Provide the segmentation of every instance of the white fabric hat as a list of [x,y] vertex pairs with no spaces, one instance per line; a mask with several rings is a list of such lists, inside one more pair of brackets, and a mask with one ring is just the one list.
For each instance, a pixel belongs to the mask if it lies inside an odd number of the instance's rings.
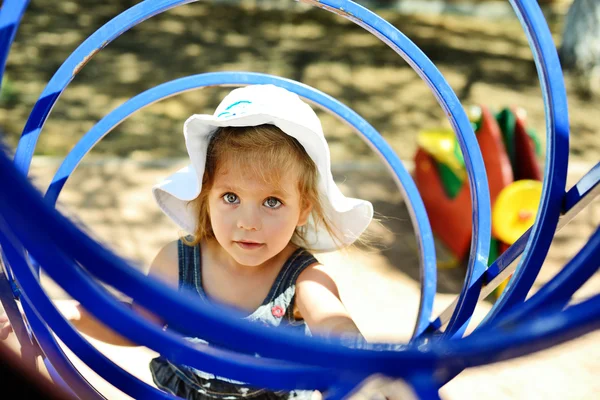
[[352,244],[368,226],[373,217],[373,208],[371,202],[344,196],[335,183],[332,176],[329,149],[323,133],[321,123],[314,111],[295,94],[273,85],[254,85],[232,90],[220,104],[213,115],[191,115],[184,124],[184,135],[191,164],[172,175],[153,187],[152,191],[156,201],[163,212],[187,232],[194,233],[197,219],[193,208],[188,206],[188,202],[196,198],[202,190],[202,178],[204,173],[208,146],[211,136],[219,127],[254,126],[266,124],[275,125],[287,134],[297,139],[317,166],[319,174],[318,189],[323,209],[338,237],[335,241],[321,223],[317,229],[312,216],[308,219],[305,247],[317,251],[331,251]]

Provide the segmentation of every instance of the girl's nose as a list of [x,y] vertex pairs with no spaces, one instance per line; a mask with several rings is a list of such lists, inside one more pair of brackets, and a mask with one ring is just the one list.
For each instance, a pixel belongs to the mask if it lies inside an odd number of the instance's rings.
[[252,207],[247,207],[241,211],[238,220],[237,224],[238,228],[251,231],[259,231],[262,227],[261,218],[260,220],[259,210],[257,210]]

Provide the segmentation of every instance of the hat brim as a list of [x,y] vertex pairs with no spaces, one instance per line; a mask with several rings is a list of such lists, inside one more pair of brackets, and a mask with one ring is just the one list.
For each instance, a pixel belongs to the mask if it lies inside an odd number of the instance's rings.
[[229,117],[225,119],[210,115],[193,114],[184,124],[184,135],[191,164],[171,175],[151,189],[155,199],[162,211],[187,232],[194,233],[197,217],[193,208],[189,206],[189,202],[197,198],[202,189],[202,182],[206,161],[206,155],[211,135],[220,127],[234,126],[256,126],[266,124],[275,125],[287,134],[297,139],[317,166],[319,174],[318,189],[325,217],[334,231],[335,238],[330,235],[323,223],[317,223],[312,217],[308,219],[305,237],[306,247],[316,251],[333,251],[352,244],[367,228],[373,217],[373,208],[371,202],[344,196],[335,183],[331,173],[330,156],[326,141],[322,133],[288,120],[275,117],[271,115],[258,113]]

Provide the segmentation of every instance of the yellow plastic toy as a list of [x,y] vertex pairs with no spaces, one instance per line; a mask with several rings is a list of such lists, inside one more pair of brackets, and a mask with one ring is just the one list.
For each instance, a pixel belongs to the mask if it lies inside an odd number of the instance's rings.
[[[492,226],[496,237],[506,244],[511,245],[529,229],[533,225],[538,209],[542,191],[542,182],[535,180],[520,180],[514,182],[507,186],[502,190],[497,198],[492,211]],[[495,294],[497,299],[506,287],[510,278],[508,278],[495,289]]]
[[434,158],[437,162],[446,165],[462,182],[466,177],[466,171],[463,158],[454,131],[447,129],[437,129],[435,130],[428,130],[420,132],[417,137],[417,142],[419,146]]
[[508,244],[511,245],[531,227],[535,220],[541,197],[542,191],[542,182],[534,180],[520,180],[512,183],[504,188],[498,196],[492,210],[492,225],[495,237]]

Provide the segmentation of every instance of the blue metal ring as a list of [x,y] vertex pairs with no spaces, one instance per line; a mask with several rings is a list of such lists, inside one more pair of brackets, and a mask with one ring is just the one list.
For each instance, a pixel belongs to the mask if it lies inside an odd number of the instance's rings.
[[[458,99],[439,71],[427,57],[405,36],[393,26],[372,12],[350,1],[321,1],[319,6],[349,19],[372,33],[404,58],[431,88],[438,101],[448,116],[451,124],[457,133],[459,144],[464,155],[469,182],[474,215],[471,251],[465,282],[458,301],[461,314],[471,314],[476,304],[466,302],[467,288],[473,285],[477,277],[485,271],[489,249],[489,239],[491,232],[489,192],[483,160],[471,125]],[[135,5],[110,21],[85,40],[67,59],[51,79],[34,107],[25,127],[15,155],[15,166],[25,174],[28,170],[35,145],[53,105],[77,72],[99,51],[117,37],[140,22],[173,7],[190,2],[179,0],[158,0],[151,3],[147,1]],[[421,307],[416,334],[423,332],[429,321],[423,318],[432,310]],[[429,284],[425,284],[429,298],[422,298],[422,304],[432,304],[434,291]],[[452,333],[455,329],[454,316],[447,330]]]
[[[7,264],[5,269],[0,268],[0,285],[0,302],[9,318],[18,341],[21,346],[22,360],[28,364],[34,364],[38,351],[36,344],[31,341],[26,324],[20,314],[16,299],[20,299],[20,292],[14,281],[10,267]],[[28,4],[28,0],[5,0],[0,9],[0,86],[2,85],[4,73],[9,52],[15,37],[23,15]],[[0,251],[0,263],[5,262]]]
[[597,272],[600,266],[600,228],[597,229],[584,246],[577,254],[564,268],[538,290],[535,294],[519,307],[513,309],[503,314],[493,322],[475,330],[489,333],[509,324],[514,324],[536,315],[539,311],[549,307],[555,310],[562,310],[571,299],[574,293]]
[[[113,323],[113,329],[131,340],[154,349],[174,362],[204,369],[208,364],[218,374],[242,379],[253,371],[251,382],[266,387],[275,383],[276,389],[300,387],[312,388],[327,387],[327,382],[334,383],[333,374],[320,368],[314,368],[288,364],[283,362],[234,353],[205,346],[198,348],[171,332],[163,332],[161,328],[145,320],[134,312],[125,308],[94,281],[82,278],[85,274],[77,268],[54,247],[46,249],[40,258],[44,263],[50,276],[63,284],[63,288],[74,297],[82,299],[82,305],[106,325]],[[32,295],[39,295],[27,302],[50,312],[43,317],[69,342],[71,349],[77,353],[82,352],[82,358],[96,368],[106,368],[102,374],[110,382],[127,393],[132,391],[145,398],[146,394],[156,397],[153,390],[146,388],[144,383],[140,382],[136,385],[132,385],[132,377],[97,352],[75,332],[77,337],[73,337],[73,328],[64,326],[66,323],[47,299],[43,299],[44,294],[39,292],[39,285],[32,279],[34,275],[32,271],[17,254],[12,242],[6,240],[6,236],[0,234],[0,240],[12,262],[19,266],[15,271],[18,278],[27,277],[27,288],[33,290]],[[114,324],[114,320],[124,315],[129,316],[127,324]],[[52,354],[51,361],[60,363],[69,362],[66,358],[62,359],[58,354]],[[5,231],[9,225],[6,220],[0,219],[0,231]],[[69,383],[78,382],[71,372],[65,376]],[[52,349],[53,338],[45,347]]]
[[12,265],[18,280],[23,283],[23,305],[26,316],[33,329],[43,351],[50,363],[60,371],[59,375],[81,398],[92,399],[95,391],[81,376],[64,355],[60,347],[47,327],[51,327],[53,332],[83,361],[99,375],[130,396],[135,399],[171,399],[175,398],[147,384],[123,370],[100,352],[85,339],[81,335],[57,310],[35,278],[35,274],[19,250],[15,248],[14,241],[8,241],[7,237],[0,232],[0,241],[4,252]]
[[421,260],[422,292],[419,316],[415,330],[421,330],[423,324],[427,325],[431,314],[436,286],[436,258],[432,232],[424,205],[412,178],[393,150],[372,126],[352,110],[335,99],[309,86],[291,80],[264,74],[243,72],[214,72],[182,78],[162,84],[137,95],[117,108],[107,115],[85,134],[67,155],[54,176],[45,197],[50,204],[54,205],[68,178],[86,154],[106,135],[119,124],[135,112],[148,105],[176,94],[202,87],[211,86],[261,84],[273,84],[287,89],[324,108],[353,128],[378,154],[382,158],[393,173],[398,185],[409,205],[409,209],[420,250]]
[[[222,314],[222,307],[200,303],[186,304],[185,296],[148,277],[146,285],[138,285],[128,277],[141,274],[101,247],[44,202],[33,187],[11,166],[4,156],[0,154],[0,185],[10,185],[14,196],[0,198],[0,207],[3,217],[0,226],[3,232],[12,231],[43,263],[51,268],[51,275],[61,285],[84,291],[89,290],[88,280],[76,278],[84,272],[70,266],[71,262],[62,255],[74,253],[77,260],[94,273],[104,269],[106,275],[118,275],[126,280],[119,288],[132,286],[138,292],[124,291],[128,295],[149,293],[156,296],[157,301],[172,309],[174,319],[181,322],[181,312],[190,320],[198,321],[198,329],[206,328],[205,337],[215,337],[218,344],[218,334],[225,343],[240,333],[246,334],[247,342],[233,344],[240,349],[274,356],[277,346],[286,347],[285,359],[309,363],[318,363],[326,368],[367,372],[379,372],[393,376],[408,377],[419,371],[430,371],[440,377],[458,365],[473,366],[533,352],[549,345],[565,341],[598,328],[600,324],[600,296],[572,307],[563,312],[550,312],[535,320],[525,321],[511,331],[495,335],[474,334],[464,339],[430,342],[417,348],[398,346],[398,351],[372,345],[370,350],[352,350],[330,344],[319,338],[310,339],[283,330],[276,333],[268,329],[250,324],[237,324]],[[89,296],[79,293],[86,307],[111,307],[104,317],[101,310],[96,313],[102,320],[109,321],[115,310],[111,303],[116,303],[112,296]],[[117,328],[131,336],[149,332],[145,327],[123,327],[120,323]],[[38,229],[27,229],[27,223],[31,217],[35,218]],[[77,251],[70,244],[78,238],[81,248]],[[123,265],[127,270],[115,274]]]
[[543,188],[539,210],[522,258],[508,285],[482,324],[487,324],[512,307],[524,301],[539,272],[555,234],[565,192],[569,150],[569,125],[566,93],[562,71],[554,42],[539,5],[533,1],[511,0],[514,9],[528,37],[540,78],[545,109],[547,132],[547,144]]
[[[510,1],[527,35],[540,79],[545,108],[547,132],[547,141],[546,158],[542,196],[535,223],[531,229],[521,260],[507,287],[480,325],[485,325],[513,306],[524,301],[538,274],[554,236],[562,205],[567,172],[569,145],[569,133],[568,114],[564,81],[555,45],[541,10],[536,2],[517,0]],[[457,334],[463,333],[467,326],[473,311],[471,306],[463,310],[459,304],[453,314]],[[474,306],[478,300],[480,288],[476,286],[468,289],[466,302]],[[482,274],[478,274],[473,281],[481,282]]]
[[[522,303],[535,279],[553,236],[561,205],[566,178],[566,166],[568,151],[568,121],[564,85],[554,46],[538,6],[533,4],[515,0],[511,2],[523,24],[529,37],[540,73],[546,111],[546,116],[549,133],[544,185],[541,208],[526,247],[524,257],[511,283],[500,300],[488,316],[487,323],[491,322],[511,307]],[[411,53],[412,49],[402,49],[397,41],[408,40],[396,32],[390,31],[385,22],[376,21],[374,26],[369,20],[371,13],[348,1],[322,1],[322,5],[334,12],[340,13],[372,32],[405,58],[430,85],[445,110],[451,114],[451,121],[459,136],[459,142],[466,158],[475,213],[480,212],[477,201],[482,199],[477,193],[477,182],[473,183],[472,164],[477,164],[477,160],[469,159],[469,153],[465,151],[470,139],[461,136],[461,127],[466,118],[462,109],[458,110],[448,107],[447,100],[455,100],[455,95],[446,93],[445,81],[429,80],[430,76],[437,77],[437,69],[431,76],[426,72],[420,73],[419,53]],[[474,365],[478,362],[484,363],[501,356],[490,358],[490,351],[499,351],[503,346],[513,350],[503,355],[512,354],[523,350],[523,346],[536,337],[544,336],[535,330],[532,323],[524,323],[519,331],[520,336],[509,335],[493,339],[476,333],[464,340],[448,343],[442,342],[443,346],[432,346],[430,350],[434,353],[442,349],[457,356],[461,353],[465,356],[474,352],[481,352],[469,359],[469,365]],[[44,122],[57,98],[72,78],[72,75],[59,92],[51,90],[53,78],[41,98],[35,106],[18,148],[15,162],[25,173],[28,169],[34,147]],[[459,297],[459,304],[446,333],[453,336],[461,333],[472,312],[479,290],[472,290],[473,294],[466,295],[465,291],[483,272],[478,261],[472,257],[480,254],[478,227],[474,227],[472,254],[465,286]],[[598,324],[598,296],[587,302],[570,308],[563,313],[565,317],[562,325],[557,322],[556,328],[551,334],[561,331],[561,338],[571,337]],[[132,8],[110,22],[105,27],[135,8],[142,14],[129,13],[134,19],[143,14],[147,18],[174,6],[188,2],[158,1],[154,9],[146,2]],[[59,241],[54,243],[67,254],[81,257],[82,253]],[[37,110],[38,114],[45,114],[41,123],[32,129],[35,124],[29,124]],[[73,71],[77,72],[94,53],[87,53],[89,57],[82,58]],[[482,228],[479,216],[475,215],[473,224]],[[105,46],[110,41],[106,41],[94,48],[94,52]],[[104,27],[85,42],[76,52],[97,35]],[[482,162],[479,166],[475,165],[474,171],[482,172]],[[119,32],[116,37],[140,21],[138,21]],[[95,257],[82,257],[93,264]],[[488,196],[487,222],[489,226],[489,194]],[[107,254],[96,248],[101,256],[106,259]],[[543,317],[552,321],[553,313]],[[546,334],[544,344],[551,343]],[[390,32],[394,33],[391,38],[385,35]],[[410,57],[417,54],[417,62]],[[388,357],[382,352],[382,361]],[[53,243],[52,238],[48,238],[47,243]],[[73,54],[67,61],[76,58]],[[586,318],[595,318],[586,322]],[[101,276],[101,271],[94,271]],[[237,331],[234,326],[231,332]],[[30,149],[31,154],[25,156]],[[84,243],[90,238],[84,238]],[[404,351],[405,355],[411,351]],[[395,371],[402,372],[401,368]],[[20,232],[26,236],[26,232]]]

